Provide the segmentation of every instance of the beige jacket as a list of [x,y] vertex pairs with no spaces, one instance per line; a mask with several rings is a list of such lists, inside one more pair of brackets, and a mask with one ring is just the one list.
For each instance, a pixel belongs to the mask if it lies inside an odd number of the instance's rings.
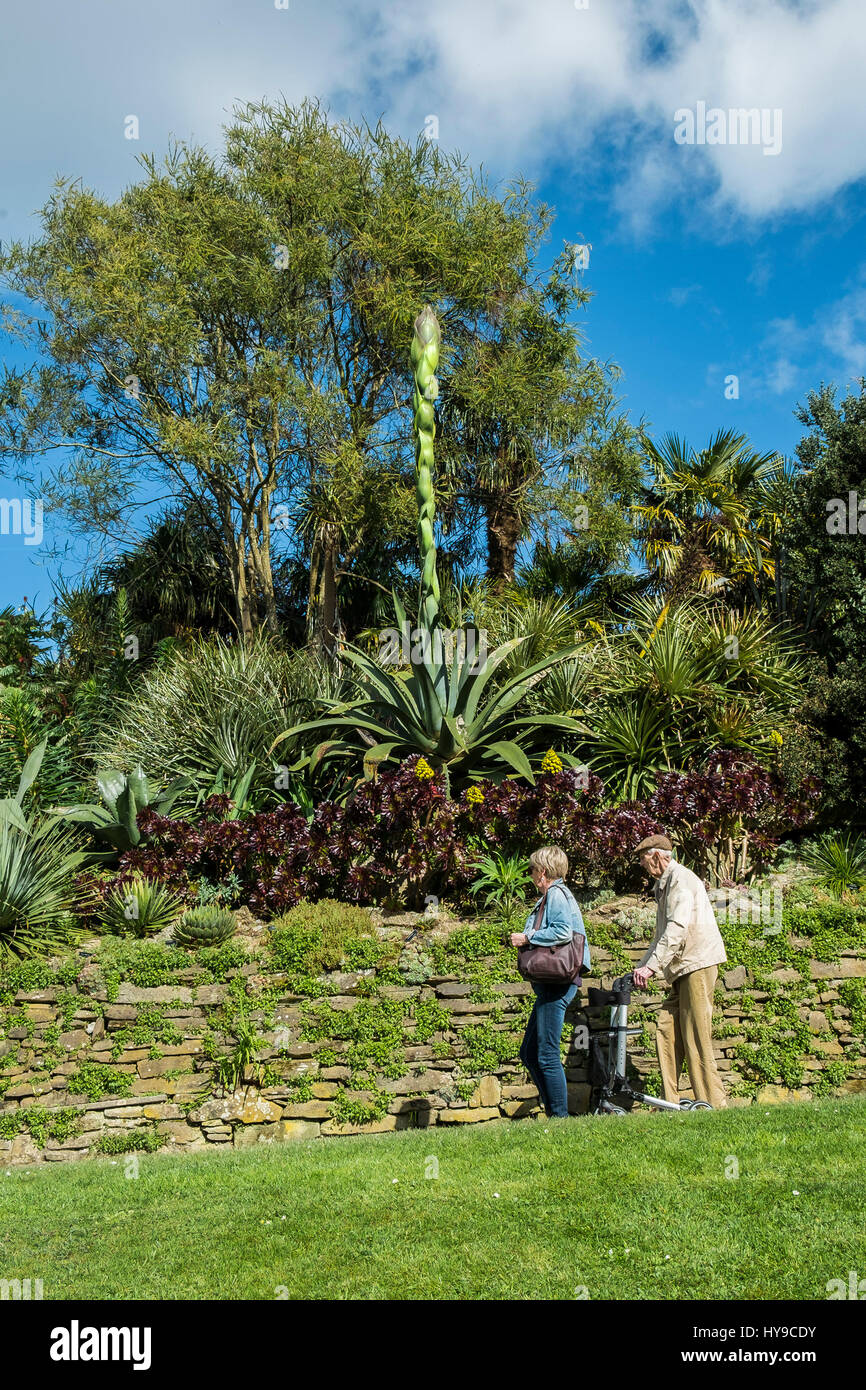
[[639,967],[647,967],[670,983],[682,976],[703,968],[724,963],[727,959],[723,941],[703,882],[695,873],[672,859],[654,887],[657,904],[657,917],[655,934]]

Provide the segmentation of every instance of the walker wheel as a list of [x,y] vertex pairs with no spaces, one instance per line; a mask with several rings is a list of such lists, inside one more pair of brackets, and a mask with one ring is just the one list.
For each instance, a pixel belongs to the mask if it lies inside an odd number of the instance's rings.
[[706,1109],[711,1110],[713,1109],[712,1105],[705,1101],[697,1100],[690,1103],[687,1108],[690,1110]]

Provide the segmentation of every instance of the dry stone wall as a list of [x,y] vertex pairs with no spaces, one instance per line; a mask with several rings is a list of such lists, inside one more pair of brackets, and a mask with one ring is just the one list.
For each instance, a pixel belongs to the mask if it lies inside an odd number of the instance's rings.
[[[342,1122],[334,1115],[336,1099],[363,1106],[371,1092],[352,1089],[352,1070],[341,1061],[349,1045],[338,1038],[306,1041],[301,1037],[304,999],[285,990],[285,976],[262,974],[259,962],[240,968],[253,990],[271,989],[278,1000],[272,1014],[259,1016],[263,1026],[259,1059],[269,1069],[265,1080],[249,1065],[235,1091],[226,1094],[214,1080],[217,1061],[204,1045],[214,1014],[226,1000],[230,984],[171,984],[148,989],[121,983],[114,1000],[95,987],[18,991],[0,1053],[0,1164],[59,1162],[137,1147],[193,1151],[219,1146],[315,1139],[437,1125],[475,1124],[540,1115],[538,1096],[513,1051],[509,1059],[485,1074],[465,1078],[464,1033],[486,1022],[494,1032],[521,1033],[530,986],[520,980],[492,985],[493,999],[479,1003],[472,985],[456,976],[431,976],[423,985],[381,985],[377,997],[405,1005],[404,1076],[377,1076],[377,1089],[386,1096],[385,1114],[364,1124]],[[801,1087],[770,1084],[757,1091],[757,1101],[809,1098],[829,1061],[854,1056],[841,1090],[866,1090],[861,1042],[839,988],[848,980],[866,977],[866,957],[850,950],[834,964],[811,961],[812,989],[798,1011],[814,1036]],[[742,965],[720,974],[715,1020],[718,1066],[730,1086],[738,1079],[738,1058],[745,1036],[737,1029],[767,994],[753,989]],[[574,1048],[574,1026],[587,1020],[584,992],[568,1013],[566,1035],[573,1037],[566,1061],[570,1111],[585,1112],[589,1098],[585,1052]],[[630,1061],[637,1077],[656,1074],[652,1020],[663,996],[634,996],[646,1025],[645,1036],[630,1047]],[[118,1031],[131,1029],[156,1010],[181,1040],[169,1044],[117,1047]],[[368,999],[368,983],[361,975],[333,975],[340,991],[320,1001],[338,1017]],[[413,1008],[431,1000],[443,1008],[448,1022],[423,1043],[411,1042]],[[609,955],[594,949],[595,975],[583,984],[608,986],[615,972]],[[126,1094],[93,1095],[105,1075]],[[781,967],[775,974],[781,987],[802,977]],[[637,942],[625,952],[636,963],[646,948]],[[87,1076],[89,1095],[75,1087]]]

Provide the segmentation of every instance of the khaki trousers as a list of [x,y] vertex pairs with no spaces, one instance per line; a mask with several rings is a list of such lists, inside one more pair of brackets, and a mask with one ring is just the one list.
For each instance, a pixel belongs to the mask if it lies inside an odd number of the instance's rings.
[[694,1099],[708,1101],[715,1109],[726,1108],[726,1099],[714,1057],[712,1035],[713,995],[719,966],[714,965],[683,975],[673,982],[669,996],[664,1000],[658,1018],[656,1046],[663,1087],[663,1099],[672,1103],[679,1100],[678,1080],[685,1059]]

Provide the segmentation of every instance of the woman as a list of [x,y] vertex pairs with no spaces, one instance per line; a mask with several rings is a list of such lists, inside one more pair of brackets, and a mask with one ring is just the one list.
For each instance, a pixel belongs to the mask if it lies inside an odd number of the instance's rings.
[[[548,1117],[568,1117],[566,1074],[559,1055],[565,1011],[578,992],[578,983],[546,984],[533,981],[532,985],[536,998],[520,1051],[520,1058],[536,1086]],[[553,945],[569,941],[573,932],[586,933],[578,904],[563,881],[568,872],[568,859],[561,849],[550,846],[534,851],[529,860],[531,877],[536,888],[541,895],[528,918],[524,932],[511,934],[511,944],[516,947],[527,945]],[[588,943],[584,955],[584,966],[590,965]]]

